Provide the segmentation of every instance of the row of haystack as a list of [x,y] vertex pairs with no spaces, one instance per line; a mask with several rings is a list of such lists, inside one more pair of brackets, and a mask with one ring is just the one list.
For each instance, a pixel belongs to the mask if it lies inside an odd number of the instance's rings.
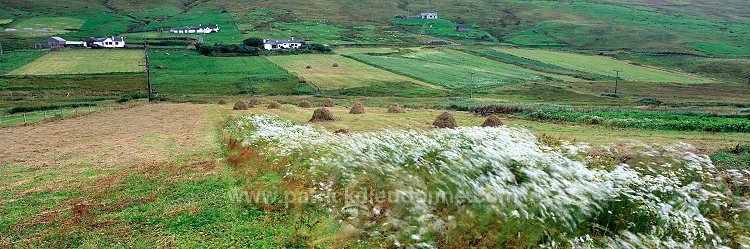
[[[447,112],[444,112],[438,116],[433,123],[433,126],[440,128],[457,128],[458,125],[453,115]],[[499,127],[504,125],[497,115],[490,115],[484,122],[480,127]]]
[[[250,101],[246,102],[242,100],[237,101],[233,107],[234,110],[247,110],[251,108],[255,108],[255,107],[263,104],[257,99],[251,99]],[[275,101],[271,101],[265,106],[269,109],[279,109],[283,106],[281,104]],[[224,100],[219,100],[219,104],[225,105],[228,103]]]
[[[317,122],[334,121],[339,120],[325,107],[333,107],[334,103],[332,99],[325,99],[322,103],[322,107],[315,110],[309,122]],[[433,123],[433,126],[440,128],[456,128],[458,125],[453,115],[447,112],[444,112],[438,116]],[[259,100],[254,98],[247,102],[241,100],[236,102],[233,109],[238,110],[246,110],[262,104]],[[481,126],[484,127],[498,127],[504,125],[497,115],[490,115]],[[349,114],[364,114],[365,112],[363,104],[356,101],[350,109]],[[388,109],[386,113],[406,113],[398,104],[392,104]],[[272,101],[267,104],[267,109],[279,109],[283,106],[276,101]],[[309,108],[313,105],[308,101],[304,100],[298,103],[298,106],[304,108]],[[226,100],[221,99],[218,104],[224,105],[227,104]]]

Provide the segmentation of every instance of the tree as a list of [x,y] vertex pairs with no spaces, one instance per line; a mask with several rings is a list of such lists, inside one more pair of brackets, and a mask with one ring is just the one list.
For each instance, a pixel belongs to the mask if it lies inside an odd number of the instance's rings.
[[263,39],[256,37],[250,37],[252,38],[245,39],[243,42],[244,45],[252,47],[259,47],[263,46],[264,43]]

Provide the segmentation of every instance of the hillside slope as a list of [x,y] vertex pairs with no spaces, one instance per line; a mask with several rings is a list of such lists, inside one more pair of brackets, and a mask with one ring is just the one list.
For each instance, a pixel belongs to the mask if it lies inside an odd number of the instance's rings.
[[[175,23],[169,19],[199,20],[208,13],[224,11],[230,13],[240,31],[246,36],[314,36],[325,31],[326,39],[316,39],[320,42],[342,43],[373,43],[416,42],[414,36],[389,20],[396,16],[417,14],[422,11],[437,11],[441,18],[456,23],[466,23],[474,29],[486,31],[498,41],[523,46],[548,46],[603,50],[628,50],[648,52],[672,52],[706,54],[727,57],[750,56],[750,14],[743,10],[750,8],[750,2],[735,0],[721,0],[717,1],[699,0],[682,1],[672,0],[647,1],[597,0],[575,1],[530,1],[508,0],[501,1],[479,0],[456,1],[400,0],[353,1],[313,0],[302,3],[288,0],[272,1],[259,0],[247,1],[211,0],[169,1],[118,0],[104,1],[80,0],[68,1],[2,0],[0,18],[11,21],[0,26],[19,28],[19,22],[34,17],[71,17],[87,21],[82,27],[69,29],[71,37],[120,34],[143,27],[155,27],[154,22]],[[36,39],[18,33],[0,32],[0,41],[12,47],[27,47],[42,38],[45,34],[37,34]],[[389,40],[376,34],[387,33]]]

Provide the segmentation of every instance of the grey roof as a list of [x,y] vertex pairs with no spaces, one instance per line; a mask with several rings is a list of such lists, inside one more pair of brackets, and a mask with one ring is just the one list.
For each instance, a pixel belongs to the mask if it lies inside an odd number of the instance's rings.
[[460,28],[469,28],[469,26],[465,24],[458,24],[457,27]]
[[275,45],[289,43],[304,43],[304,40],[300,40],[296,39],[294,40],[266,40],[264,43],[264,44]]
[[118,42],[123,42],[123,38],[121,37],[106,37],[102,38],[92,38],[93,40],[97,42],[101,42],[106,40],[112,38],[113,41]]
[[175,27],[171,28],[170,30],[195,30],[208,28],[213,29],[219,29],[218,24],[213,24],[215,25],[205,25],[193,26]]
[[60,37],[58,37],[54,36],[56,37],[52,37],[49,39],[53,39],[60,42],[66,42],[66,40]]

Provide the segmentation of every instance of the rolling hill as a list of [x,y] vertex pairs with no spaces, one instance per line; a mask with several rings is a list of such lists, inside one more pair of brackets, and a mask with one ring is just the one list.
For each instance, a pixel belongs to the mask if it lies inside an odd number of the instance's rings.
[[[393,23],[393,17],[413,14],[423,11],[436,11],[447,23],[467,23],[478,32],[485,32],[499,42],[525,46],[561,47],[575,49],[616,50],[668,53],[690,53],[723,57],[750,57],[750,15],[741,10],[750,8],[750,2],[734,0],[704,1],[679,1],[675,0],[643,1],[590,0],[582,1],[526,1],[510,0],[500,1],[480,0],[458,1],[396,0],[354,1],[311,0],[301,4],[296,1],[230,1],[226,0],[184,1],[171,1],[114,0],[106,2],[81,0],[67,1],[3,0],[0,9],[1,28],[20,27],[40,17],[53,17],[86,20],[82,27],[66,29],[68,35],[75,38],[96,35],[121,34],[180,24],[185,20],[210,21],[212,13],[225,12],[231,15],[230,20],[219,20],[227,27],[241,32],[245,36],[283,37],[296,36],[322,43],[339,44],[375,44],[412,43],[437,38],[456,39],[455,35],[447,35],[443,32],[427,32],[428,37]],[[40,39],[18,33],[0,32],[0,41],[8,47],[28,48]],[[477,41],[466,40],[462,43],[472,43]]]

